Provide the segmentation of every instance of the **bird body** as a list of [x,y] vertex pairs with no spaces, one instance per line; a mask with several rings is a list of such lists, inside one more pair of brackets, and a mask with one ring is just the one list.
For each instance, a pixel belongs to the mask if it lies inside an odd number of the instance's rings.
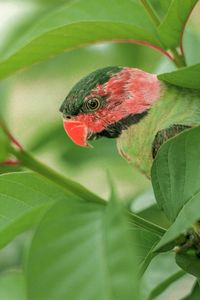
[[159,80],[156,75],[147,73],[141,70],[133,68],[113,67],[109,67],[95,71],[78,82],[72,89],[63,103],[60,110],[63,114],[64,122],[64,127],[67,133],[75,143],[81,146],[88,146],[88,140],[90,140],[102,137],[117,138],[117,146],[121,155],[132,164],[137,166],[144,174],[149,177],[153,158],[152,153],[152,147],[159,148],[158,145],[162,138],[162,142],[183,130],[200,124],[200,92],[196,90],[187,89],[171,85]]
[[121,135],[117,141],[117,145],[120,153],[124,157],[132,164],[149,177],[150,175],[150,171],[153,160],[152,150],[153,143],[160,142],[155,140],[157,133],[160,132],[166,133],[166,129],[170,129],[168,131],[170,136],[165,137],[164,141],[173,136],[173,131],[171,135],[171,130],[175,125],[174,135],[180,132],[176,130],[176,125],[185,125],[180,130],[189,128],[190,127],[200,125],[200,93],[199,91],[180,88],[172,85],[166,84],[164,93],[161,97],[152,107],[149,111],[147,116],[139,123],[129,127],[127,130],[123,131]]

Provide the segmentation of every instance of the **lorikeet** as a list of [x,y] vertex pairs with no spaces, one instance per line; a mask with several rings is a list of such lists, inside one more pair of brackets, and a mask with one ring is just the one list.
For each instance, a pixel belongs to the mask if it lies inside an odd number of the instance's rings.
[[60,109],[63,115],[65,130],[69,136],[77,145],[84,146],[89,146],[88,141],[102,137],[113,138],[117,138],[117,144],[120,154],[137,167],[148,176],[149,176],[153,158],[154,158],[161,144],[182,131],[196,125],[200,124],[200,91],[182,88],[171,85],[159,80],[156,75],[148,73],[138,69],[126,67],[112,66],[97,70],[82,79],[73,87],[64,101]]

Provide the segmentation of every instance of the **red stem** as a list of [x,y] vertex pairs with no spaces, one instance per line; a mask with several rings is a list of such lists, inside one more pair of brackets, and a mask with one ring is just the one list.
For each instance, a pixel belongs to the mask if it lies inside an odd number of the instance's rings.
[[142,41],[133,39],[114,39],[116,40],[111,40],[111,42],[122,42],[133,43],[135,44],[148,46],[148,47],[156,50],[160,52],[166,56],[168,58],[173,61],[173,56],[168,52],[162,48],[158,46],[151,44],[150,43],[146,41]]
[[6,129],[6,132],[11,141],[19,150],[23,150],[23,148],[21,144],[16,140],[10,132]]
[[11,166],[15,166],[20,164],[19,161],[15,160],[7,160],[1,163],[3,165]]
[[[80,48],[93,45],[95,44],[104,43],[116,42],[131,43],[141,45],[143,45],[156,50],[163,54],[169,59],[172,61],[174,61],[174,59],[172,55],[166,50],[158,46],[152,44],[146,41],[131,39],[114,39],[112,40],[102,40],[94,42],[87,43],[80,45]],[[70,48],[64,49],[67,51],[75,49],[75,48],[71,47],[73,48],[68,49]]]
[[23,150],[23,147],[22,146],[14,137],[4,123],[1,121],[0,123],[0,127],[2,127],[2,128],[9,138],[12,143],[20,150]]

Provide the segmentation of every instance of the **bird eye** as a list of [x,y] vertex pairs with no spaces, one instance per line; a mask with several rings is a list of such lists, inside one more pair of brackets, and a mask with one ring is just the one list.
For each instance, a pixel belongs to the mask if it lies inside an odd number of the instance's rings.
[[91,111],[97,110],[100,106],[100,100],[96,98],[92,98],[88,100],[87,100],[86,104],[86,108]]

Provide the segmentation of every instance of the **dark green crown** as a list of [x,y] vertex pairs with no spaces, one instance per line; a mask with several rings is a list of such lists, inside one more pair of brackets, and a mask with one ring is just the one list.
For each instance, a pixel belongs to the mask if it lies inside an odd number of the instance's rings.
[[123,68],[121,67],[115,66],[112,66],[100,69],[99,69],[91,73],[83,78],[76,84],[73,87],[66,98],[65,99],[60,109],[61,112],[67,115],[77,115],[79,112],[80,108],[82,105],[85,97],[91,93],[91,89],[92,91],[97,85],[106,83],[112,76],[112,75],[117,73],[121,71]]

